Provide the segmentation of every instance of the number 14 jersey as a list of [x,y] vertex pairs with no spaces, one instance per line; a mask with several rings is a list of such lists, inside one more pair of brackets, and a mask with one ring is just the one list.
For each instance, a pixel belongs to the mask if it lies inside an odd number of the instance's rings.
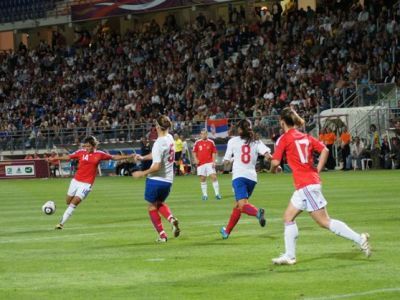
[[233,155],[232,181],[233,180],[240,177],[249,179],[253,181],[257,182],[257,178],[256,167],[257,159],[259,155],[264,155],[271,152],[270,148],[265,145],[262,141],[258,140],[252,142],[248,144],[245,143],[247,142],[239,137],[233,137],[228,141],[227,148],[224,158],[227,161],[231,161]]
[[314,167],[313,154],[314,151],[319,153],[326,148],[324,144],[313,137],[303,133],[293,128],[289,130],[278,139],[272,159],[281,161],[286,152],[286,158],[293,173],[295,189],[299,189],[311,184],[320,184],[320,178],[316,168]]

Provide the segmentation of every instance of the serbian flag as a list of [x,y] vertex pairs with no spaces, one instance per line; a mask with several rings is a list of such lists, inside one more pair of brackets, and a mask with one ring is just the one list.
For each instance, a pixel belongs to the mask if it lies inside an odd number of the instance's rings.
[[228,119],[207,119],[206,122],[206,128],[208,132],[210,138],[224,138],[228,136]]

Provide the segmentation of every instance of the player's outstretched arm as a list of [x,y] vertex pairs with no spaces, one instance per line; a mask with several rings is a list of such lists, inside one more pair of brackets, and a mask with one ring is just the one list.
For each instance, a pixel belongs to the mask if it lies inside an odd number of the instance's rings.
[[272,154],[271,156],[270,152],[266,152],[264,155],[264,159],[269,161],[272,160]]
[[161,163],[153,163],[149,169],[142,171],[137,171],[132,173],[132,175],[134,178],[138,178],[146,176],[149,174],[159,171],[161,168]]
[[118,161],[120,160],[129,159],[133,159],[136,163],[136,160],[137,154],[131,154],[129,155],[113,155],[111,159],[114,160]]
[[51,162],[59,160],[62,161],[67,161],[71,159],[68,155],[65,155],[59,156],[58,155],[53,157],[48,157],[47,160]]
[[144,156],[143,156],[136,154],[136,155],[135,159],[139,161],[146,161],[154,159],[152,157],[152,153],[150,153],[148,154]]
[[273,159],[271,162],[271,166],[270,171],[272,173],[279,173],[283,170],[282,169],[280,165],[280,161],[278,160]]

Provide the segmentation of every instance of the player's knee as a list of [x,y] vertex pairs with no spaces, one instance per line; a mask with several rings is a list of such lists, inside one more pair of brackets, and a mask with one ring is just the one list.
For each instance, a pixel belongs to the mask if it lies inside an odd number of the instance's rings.
[[320,219],[316,220],[316,223],[321,227],[327,229],[329,229],[330,220],[328,219]]

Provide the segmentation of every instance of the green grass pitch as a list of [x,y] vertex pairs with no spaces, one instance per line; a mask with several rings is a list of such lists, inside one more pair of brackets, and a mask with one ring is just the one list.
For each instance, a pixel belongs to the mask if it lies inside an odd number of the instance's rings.
[[[282,214],[293,191],[291,174],[261,174],[251,201],[255,206],[266,208],[267,226],[262,229],[255,218],[244,215],[228,240],[222,240],[219,233],[220,226],[226,225],[234,202],[230,175],[220,175],[219,180],[223,197],[221,201],[214,200],[212,186],[208,186],[210,200],[202,202],[198,177],[190,176],[176,178],[168,203],[181,224],[182,233],[178,239],[173,239],[169,224],[163,221],[170,238],[167,244],[157,244],[155,232],[148,217],[146,204],[143,199],[144,181],[125,177],[98,177],[92,192],[67,223],[63,231],[53,230],[65,208],[64,199],[70,179],[28,180],[0,180],[0,299],[239,299],[400,299],[400,233],[400,173],[395,171],[323,172],[323,192],[328,201],[328,211],[332,217],[343,221],[358,232],[370,232],[373,256],[368,260],[353,243],[320,228],[304,212],[297,220],[300,232],[297,253],[297,266],[273,266],[270,260],[284,251]],[[54,215],[46,216],[40,210],[46,200],[55,200],[58,209]]]

